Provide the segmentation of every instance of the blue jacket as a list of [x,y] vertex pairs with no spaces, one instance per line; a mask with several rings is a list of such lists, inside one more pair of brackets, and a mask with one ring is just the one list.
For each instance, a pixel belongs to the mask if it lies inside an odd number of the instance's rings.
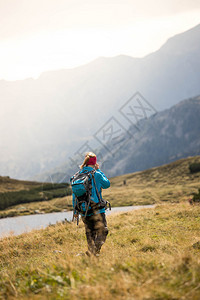
[[[98,191],[100,195],[101,198],[101,190],[102,188],[105,189],[110,187],[110,182],[105,175],[99,168],[95,173],[94,175],[97,188]],[[94,183],[92,178],[92,189],[91,200],[97,203],[99,202],[99,201],[95,188]],[[91,167],[85,166],[80,172],[80,173],[86,170],[88,171],[92,171],[94,169]],[[75,196],[73,192],[72,197],[73,209],[75,206]],[[94,212],[97,213],[105,213],[105,208],[104,208]],[[93,215],[93,213],[92,213],[88,214],[86,215],[89,216]],[[82,213],[81,215],[83,215]]]

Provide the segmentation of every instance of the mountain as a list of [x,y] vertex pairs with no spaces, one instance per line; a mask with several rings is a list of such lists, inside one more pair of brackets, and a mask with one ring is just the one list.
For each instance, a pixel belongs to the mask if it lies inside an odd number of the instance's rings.
[[[171,108],[158,113],[146,120],[144,119],[139,122],[138,126],[140,129],[127,144],[118,151],[113,159],[108,159],[109,162],[105,166],[108,176],[114,176],[127,173],[144,170],[153,167],[162,165],[184,157],[199,155],[200,153],[200,96],[182,101]],[[130,128],[132,131],[134,128]]]
[[[182,101],[170,108],[153,115],[146,119],[142,119],[136,124],[138,129],[133,125],[129,128],[129,132],[133,135],[129,137],[126,143],[121,145],[117,151],[115,151],[115,145],[106,145],[110,152],[102,148],[99,152],[98,155],[102,163],[102,170],[110,177],[143,170],[172,162],[184,157],[200,155],[200,96]],[[72,175],[77,169],[75,164],[73,169],[68,162],[59,167],[35,178],[38,180],[44,180],[49,181],[50,177],[55,181],[62,181],[63,176],[69,180],[70,174]],[[127,131],[124,135],[124,140],[126,139]],[[104,160],[101,160],[102,155]]]
[[1,147],[0,152],[0,174],[25,179],[55,167],[63,163],[78,149],[80,144],[85,141],[125,103],[138,90],[158,111],[168,108],[184,99],[200,94],[200,86],[199,82],[200,74],[200,24],[190,30],[172,37],[157,51],[142,58],[134,58],[122,55],[112,58],[100,58],[86,65],[77,68],[43,73],[37,80],[30,79],[11,82],[0,80],[0,97],[1,101],[0,120]]

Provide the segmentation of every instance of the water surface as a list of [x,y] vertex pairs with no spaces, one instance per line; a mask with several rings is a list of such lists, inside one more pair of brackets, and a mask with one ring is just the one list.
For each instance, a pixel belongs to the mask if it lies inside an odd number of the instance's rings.
[[[20,216],[9,218],[0,219],[0,238],[11,235],[11,234],[16,235],[26,232],[28,232],[34,229],[39,229],[44,228],[51,224],[55,224],[58,222],[64,221],[65,219],[68,221],[72,221],[72,216],[73,212],[71,211],[67,211],[69,212],[61,212],[53,213],[41,214],[22,216]],[[113,213],[126,212],[131,210],[135,210],[143,208],[150,208],[155,206],[153,205],[145,205],[143,206],[131,206],[117,207],[113,207],[111,211],[109,210],[106,211],[106,214],[109,215]]]

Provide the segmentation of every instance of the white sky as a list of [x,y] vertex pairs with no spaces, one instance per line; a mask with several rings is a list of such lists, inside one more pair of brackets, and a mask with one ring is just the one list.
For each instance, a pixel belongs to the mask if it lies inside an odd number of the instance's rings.
[[103,0],[0,0],[0,79],[15,80],[30,77],[37,78],[43,71],[65,68],[72,68],[88,62],[100,56],[112,56],[124,54],[136,57],[142,57],[149,53],[158,49],[168,38],[176,34],[187,30],[200,23],[200,0]]

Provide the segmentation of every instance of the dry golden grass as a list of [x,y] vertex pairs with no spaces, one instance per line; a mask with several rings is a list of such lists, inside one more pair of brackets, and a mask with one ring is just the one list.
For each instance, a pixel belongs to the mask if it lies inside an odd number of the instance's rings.
[[153,209],[147,209],[109,216],[108,225],[110,232],[99,258],[76,255],[86,250],[86,241],[82,221],[79,227],[72,223],[67,223],[49,227],[46,229],[0,240],[0,299],[138,299],[171,299],[200,300],[200,206],[191,206],[187,203],[170,203],[158,205]]

